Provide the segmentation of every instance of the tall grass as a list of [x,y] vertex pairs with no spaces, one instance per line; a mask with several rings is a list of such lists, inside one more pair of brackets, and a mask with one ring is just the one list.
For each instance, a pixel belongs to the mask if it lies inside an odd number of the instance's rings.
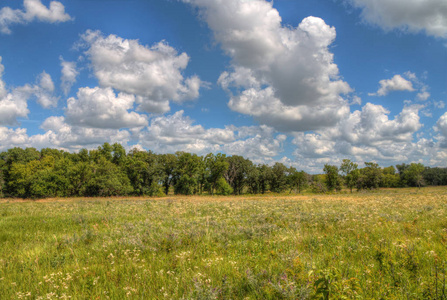
[[183,197],[152,199],[70,199],[54,201],[1,201],[0,206],[0,299],[274,299],[447,299],[446,283],[447,257],[447,190],[439,188],[391,190],[363,194],[247,197]]

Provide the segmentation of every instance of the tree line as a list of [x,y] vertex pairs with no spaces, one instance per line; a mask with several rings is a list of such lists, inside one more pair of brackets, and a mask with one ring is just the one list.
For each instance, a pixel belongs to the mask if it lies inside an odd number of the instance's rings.
[[82,149],[77,154],[56,149],[46,148],[39,151],[34,148],[13,148],[0,153],[0,197],[36,198],[80,196],[116,196],[135,195],[162,196],[170,193],[186,195],[203,194],[235,195],[248,193],[253,194],[292,192],[301,193],[303,189],[319,192],[338,191],[345,187],[351,190],[372,189],[380,187],[391,187],[437,185],[447,185],[447,168],[427,168],[420,164],[405,164],[382,168],[371,162],[366,162],[363,168],[347,159],[340,166],[324,165],[324,174],[311,175],[280,163],[271,166],[264,164],[256,164],[241,156],[227,156],[221,153],[202,156],[185,152],[177,152],[173,154],[157,154],[150,151],[143,151],[136,149],[127,152],[122,145],[106,143],[93,150]]

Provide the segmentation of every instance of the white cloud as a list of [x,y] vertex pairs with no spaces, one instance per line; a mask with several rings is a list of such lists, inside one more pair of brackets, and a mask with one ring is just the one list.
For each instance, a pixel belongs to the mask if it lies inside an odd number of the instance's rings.
[[421,92],[417,94],[417,99],[421,101],[425,101],[432,95],[429,92],[425,91],[421,91]]
[[238,95],[231,97],[228,105],[233,110],[245,114],[254,116],[257,121],[273,127],[281,131],[300,131],[313,130],[321,128],[333,126],[341,119],[349,115],[349,107],[344,99],[339,99],[331,103],[322,104],[313,106],[305,105],[293,106],[285,105],[280,99],[275,97],[273,89],[269,87],[264,89],[257,89],[253,88],[245,90]]
[[91,61],[94,73],[98,80],[101,87],[110,87],[123,92],[137,95],[138,109],[142,111],[160,113],[169,111],[169,101],[182,102],[188,100],[196,99],[199,95],[199,90],[202,84],[201,80],[196,76],[184,78],[182,72],[187,66],[189,62],[189,56],[185,53],[178,54],[176,50],[163,41],[150,47],[139,44],[138,40],[130,40],[121,38],[115,35],[104,36],[98,31],[89,31],[83,35],[82,39],[88,48],[86,52]]
[[3,80],[2,77],[4,71],[4,67],[1,63],[2,58],[0,56],[0,125],[18,125],[17,118],[23,117],[27,117],[29,111],[27,105],[27,100],[31,95],[30,87],[28,86],[16,88],[11,92],[9,93]]
[[447,112],[446,112],[439,118],[434,128],[435,130],[436,131],[440,133],[440,136],[438,136],[438,139],[441,143],[442,147],[447,147]]
[[0,99],[1,99],[5,97],[7,92],[6,90],[6,86],[3,80],[2,79],[4,70],[4,66],[1,64],[2,58],[0,55]]
[[29,99],[33,98],[44,108],[57,107],[58,98],[53,95],[54,89],[54,84],[49,74],[44,71],[37,77],[37,83],[34,85],[27,84],[23,86],[13,88],[9,90],[2,78],[4,67],[1,63],[2,59],[0,56],[0,126],[14,126],[18,125],[17,118],[25,118],[29,115],[28,102]]
[[441,101],[438,102],[436,101],[433,102],[435,108],[441,109],[445,108],[445,102]]
[[422,127],[418,113],[422,107],[417,105],[407,106],[403,108],[402,112],[397,115],[394,119],[390,120],[388,116],[390,112],[382,106],[368,103],[359,111],[355,111],[346,119],[340,122],[338,128],[338,134],[345,140],[353,144],[379,146],[385,143],[407,142],[412,140],[412,135]]
[[333,55],[328,48],[335,38],[335,29],[327,25],[322,19],[314,17],[305,18],[296,28],[282,26],[279,12],[272,7],[272,2],[262,1],[247,1],[231,0],[225,1],[211,0],[191,0],[186,2],[199,7],[202,16],[213,31],[216,40],[222,48],[232,59],[231,71],[221,74],[218,82],[225,89],[236,94],[231,96],[229,107],[238,112],[254,116],[258,121],[284,131],[295,131],[319,128],[334,125],[349,112],[349,103],[340,96],[351,92],[349,85],[339,78],[339,69],[333,61]]
[[91,128],[80,127],[67,124],[64,117],[58,117],[54,116],[48,118],[42,123],[41,128],[47,131],[42,135],[36,135],[31,137],[36,145],[37,141],[41,145],[47,145],[58,148],[66,149],[71,151],[83,148],[93,148],[106,142],[113,143],[117,142],[118,143],[125,144],[129,142],[131,138],[131,133],[126,130]]
[[274,129],[265,125],[261,126],[240,127],[230,126],[223,128],[212,128],[206,129],[201,125],[197,124],[187,116],[184,116],[184,111],[181,110],[169,116],[161,116],[152,119],[150,125],[147,129],[138,133],[139,144],[158,153],[173,153],[177,151],[183,151],[195,153],[202,155],[212,152],[223,152],[229,155],[240,155],[251,159],[256,162],[263,162],[272,161],[274,157],[282,151],[282,145],[287,136],[276,134]]
[[37,97],[37,101],[40,105],[45,108],[55,107],[57,106],[58,98],[53,95],[55,87],[50,75],[44,71],[38,77],[39,84],[32,87],[34,95]]
[[15,147],[21,147],[26,146],[29,140],[29,138],[26,132],[26,129],[21,128],[13,129],[5,127],[0,127],[0,151],[2,151]]
[[0,11],[0,31],[5,34],[11,34],[10,26],[16,24],[25,24],[37,20],[42,22],[53,23],[64,22],[68,21],[72,19],[65,11],[65,7],[61,3],[57,1],[51,1],[48,9],[40,0],[24,0],[24,10],[18,9],[14,10],[9,7],[3,7]]
[[396,91],[411,91],[409,92],[415,91],[415,90],[411,81],[407,80],[400,75],[396,75],[393,77],[394,78],[381,80],[379,81],[380,87],[376,93],[368,94],[371,95],[386,96],[389,92]]
[[139,127],[148,125],[147,117],[132,111],[135,100],[135,96],[123,93],[119,93],[117,97],[112,88],[98,88],[100,87],[91,88],[85,87],[78,90],[77,95],[77,99],[73,97],[67,100],[66,116],[68,124],[85,127],[100,128],[111,128],[113,129]]
[[72,62],[64,61],[62,57],[61,58],[61,68],[62,66],[61,73],[62,73],[61,80],[61,88],[66,96],[69,92],[71,88],[76,81],[76,79],[79,74],[79,72],[76,67],[76,62]]
[[265,163],[272,162],[275,156],[279,155],[283,150],[283,145],[286,139],[286,136],[281,134],[276,134],[274,129],[265,125],[260,126],[242,127],[229,127],[237,132],[237,140],[222,146],[223,150],[229,155],[239,155],[250,159],[255,163]]
[[379,26],[386,30],[390,30],[396,28],[406,31],[415,32],[425,31],[427,35],[444,38],[447,38],[447,2],[444,0],[346,0],[355,6],[362,9],[362,17],[365,21]]
[[182,151],[205,154],[204,153],[220,151],[220,145],[234,140],[234,132],[228,128],[222,129],[206,129],[199,125],[194,125],[194,121],[188,117],[183,115],[185,111],[181,110],[169,116],[161,116],[152,119],[148,129],[140,134],[140,144],[147,148],[152,149],[158,152],[166,153],[167,152],[172,153],[178,151]]
[[[408,162],[421,156],[421,149],[413,140],[415,133],[423,126],[420,122],[419,112],[422,106],[418,105],[407,106],[397,115],[393,119],[389,118],[389,111],[379,105],[368,103],[360,110],[355,111],[346,118],[340,121],[335,127],[310,133],[296,133],[293,142],[297,147],[294,154],[302,166],[308,164],[310,169],[321,169],[326,161],[323,159],[329,159],[333,165],[348,157],[359,162],[374,160],[385,166],[387,163]],[[321,160],[321,165],[312,160]]]
[[29,86],[15,88],[11,93],[7,93],[5,96],[0,99],[0,125],[7,125],[11,126],[18,125],[17,118],[27,118],[29,111],[27,104],[27,99],[31,96],[32,92],[30,90]]
[[1,63],[1,56],[0,59],[0,125],[6,125],[13,126],[18,125],[17,118],[27,118],[29,111],[27,101],[34,96],[38,103],[45,108],[56,106],[58,99],[53,96],[54,86],[51,76],[44,71],[37,78],[37,84],[32,86],[28,84],[23,86],[14,88],[10,91],[6,88],[6,85],[2,78],[4,67]]

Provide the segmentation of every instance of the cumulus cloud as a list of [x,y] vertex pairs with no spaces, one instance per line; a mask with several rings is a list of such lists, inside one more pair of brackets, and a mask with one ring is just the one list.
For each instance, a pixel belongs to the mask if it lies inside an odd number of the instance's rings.
[[390,162],[408,161],[421,154],[420,149],[413,141],[414,135],[423,126],[420,122],[419,112],[423,107],[419,105],[405,106],[402,111],[391,119],[389,116],[390,112],[380,105],[368,103],[360,110],[355,111],[346,118],[340,121],[335,127],[310,133],[296,133],[293,142],[297,147],[294,154],[299,161],[308,163],[316,168],[323,166],[311,161],[315,158],[326,164],[326,159],[330,159],[333,164],[347,157],[360,162],[374,160],[380,162],[384,165]]
[[390,30],[396,28],[400,29],[404,31],[415,32],[425,31],[427,35],[443,38],[447,38],[447,2],[443,0],[356,0],[348,0],[346,1],[362,10],[362,17],[366,22],[377,25],[386,30]]
[[36,143],[43,145],[50,145],[53,147],[70,150],[77,150],[83,148],[93,148],[106,142],[126,144],[131,140],[131,133],[127,130],[92,128],[81,127],[68,124],[63,116],[53,116],[48,118],[42,123],[41,128],[47,132],[45,134],[32,136]]
[[276,133],[274,129],[265,125],[259,126],[237,127],[229,127],[237,133],[235,141],[223,145],[223,150],[230,155],[239,155],[250,159],[256,163],[265,163],[272,162],[275,156],[279,155],[283,150],[283,145],[286,139],[286,135]]
[[0,99],[1,99],[5,97],[7,92],[6,90],[6,86],[3,80],[2,79],[4,70],[4,66],[1,64],[2,58],[0,55]]
[[169,101],[182,102],[188,100],[196,99],[199,95],[199,90],[203,83],[197,76],[184,78],[182,71],[187,67],[190,57],[185,53],[178,54],[176,50],[163,41],[150,47],[139,44],[139,40],[132,40],[124,39],[115,35],[104,36],[98,31],[88,31],[82,37],[83,42],[88,48],[86,52],[90,60],[95,75],[101,87],[111,87],[122,92],[137,95],[138,110],[154,113],[163,113],[169,111]]
[[18,9],[14,10],[9,7],[3,7],[0,11],[0,31],[5,34],[11,34],[10,26],[16,24],[25,24],[37,20],[43,22],[52,23],[65,22],[73,19],[65,12],[65,8],[63,4],[57,1],[51,1],[48,8],[42,4],[40,0],[24,0],[23,4],[24,6],[23,10]]
[[437,102],[438,101],[434,101],[433,104],[435,108],[441,109],[445,108],[445,102],[441,101]]
[[435,126],[435,131],[437,131],[440,135],[438,136],[438,140],[440,141],[443,148],[447,148],[447,112],[446,112],[439,118]]
[[13,126],[19,125],[18,124],[17,118],[25,118],[29,115],[28,100],[33,97],[42,107],[46,108],[55,107],[57,104],[58,98],[53,96],[54,88],[54,84],[51,78],[51,76],[44,71],[37,78],[37,83],[33,85],[28,84],[8,90],[5,83],[2,78],[4,67],[1,63],[2,58],[0,56],[0,126],[4,125]]
[[247,1],[231,0],[225,1],[211,0],[188,0],[187,2],[198,7],[201,15],[213,31],[215,38],[227,55],[232,58],[231,70],[221,74],[218,83],[232,95],[228,107],[238,112],[254,116],[258,121],[284,131],[295,131],[319,128],[334,125],[349,112],[349,104],[342,96],[352,91],[349,85],[340,78],[338,67],[333,61],[333,55],[328,48],[335,38],[335,29],[327,25],[322,19],[314,17],[305,18],[296,28],[282,26],[280,15],[271,2],[263,1]]
[[64,61],[62,57],[61,58],[61,68],[62,66],[61,72],[62,76],[61,77],[61,88],[66,96],[69,92],[71,88],[76,81],[77,77],[79,74],[79,72],[76,67],[76,62],[72,62]]
[[57,107],[58,98],[53,95],[55,88],[54,84],[50,75],[44,71],[38,77],[38,85],[32,86],[33,93],[36,97],[38,102],[42,107],[46,108]]
[[72,125],[95,128],[109,128],[113,129],[139,127],[146,126],[148,123],[147,118],[148,117],[129,110],[133,109],[136,96],[123,93],[120,93],[116,96],[112,88],[98,88],[100,87],[91,88],[85,87],[78,90],[77,95],[77,99],[73,97],[67,100],[66,116],[67,122]]
[[23,147],[23,146],[28,144],[29,140],[29,138],[26,132],[26,129],[21,128],[13,129],[5,127],[0,127],[0,151],[3,151],[13,147]]
[[381,96],[385,96],[389,94],[390,92],[395,91],[411,91],[409,92],[415,91],[415,90],[411,81],[407,80],[400,75],[396,75],[392,77],[394,78],[381,80],[379,81],[380,87],[376,93],[372,93],[368,95],[372,96],[376,95]]
[[0,125],[18,125],[17,118],[28,116],[29,111],[27,105],[27,100],[31,94],[26,87],[22,87],[14,89],[13,91],[9,93],[6,87],[6,85],[2,78],[4,70],[4,67],[1,63],[2,58],[0,56]]
[[153,118],[146,131],[142,132],[140,136],[140,144],[148,148],[164,153],[168,152],[172,153],[178,151],[183,151],[203,154],[204,153],[215,152],[220,150],[220,145],[234,140],[234,132],[228,128],[222,129],[213,128],[207,129],[200,125],[194,125],[195,121],[184,115],[184,111],[180,110],[172,115]]
[[224,128],[212,128],[206,129],[201,125],[197,124],[191,119],[181,110],[169,116],[160,116],[152,119],[150,126],[138,133],[139,144],[144,147],[160,153],[173,153],[177,151],[183,151],[195,153],[203,155],[212,152],[223,152],[229,155],[240,155],[252,159],[256,162],[265,162],[270,161],[282,151],[282,145],[286,137],[280,134],[276,134],[274,129],[265,125],[259,126],[249,126],[243,127],[227,126]]

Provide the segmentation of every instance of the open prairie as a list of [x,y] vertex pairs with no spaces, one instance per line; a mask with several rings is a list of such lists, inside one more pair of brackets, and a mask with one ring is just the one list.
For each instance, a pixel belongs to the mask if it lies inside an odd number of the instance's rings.
[[106,198],[51,199],[36,201],[0,200],[0,299],[316,299],[446,299],[447,243],[447,187],[415,189],[393,189],[364,193],[321,195],[283,195],[210,197]]

